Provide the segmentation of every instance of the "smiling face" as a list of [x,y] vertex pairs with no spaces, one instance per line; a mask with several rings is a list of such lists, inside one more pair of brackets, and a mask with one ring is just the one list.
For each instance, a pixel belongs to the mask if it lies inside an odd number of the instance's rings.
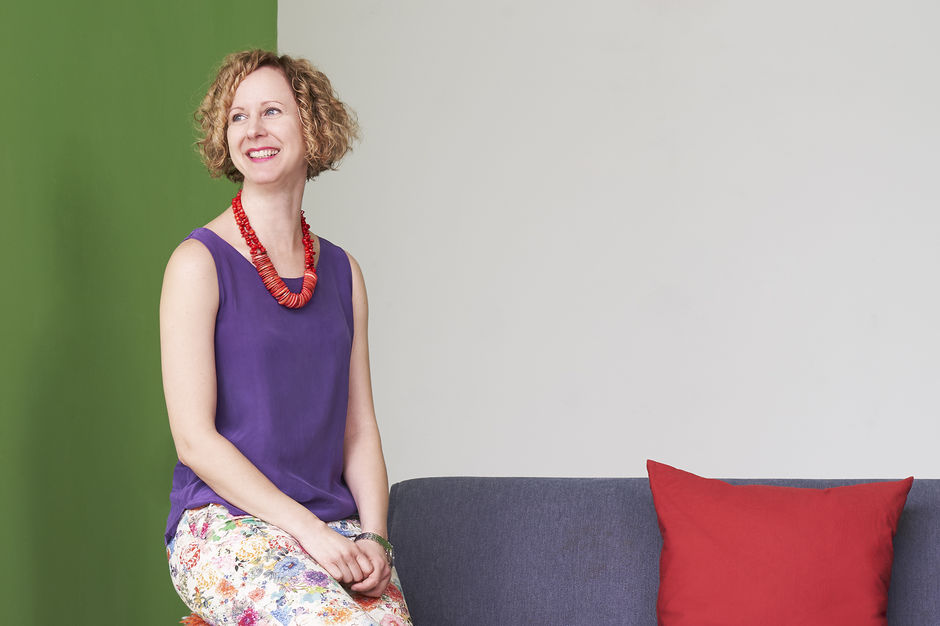
[[306,179],[307,164],[305,159],[306,147],[298,108],[293,93],[282,71],[276,68],[264,66],[249,74],[237,87],[228,114],[227,139],[230,157],[235,166],[243,175],[246,183],[258,184],[289,183]]

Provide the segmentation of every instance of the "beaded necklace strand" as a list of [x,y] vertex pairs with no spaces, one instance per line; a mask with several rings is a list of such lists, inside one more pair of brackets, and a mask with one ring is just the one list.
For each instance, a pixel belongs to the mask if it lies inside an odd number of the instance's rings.
[[241,191],[240,189],[232,201],[234,217],[243,238],[251,251],[251,259],[264,285],[280,305],[293,309],[301,308],[308,303],[311,298],[317,282],[317,275],[314,260],[315,254],[312,241],[304,214],[301,209],[301,222],[305,255],[305,267],[301,293],[292,293],[278,274],[265,249],[250,224],[241,202]]

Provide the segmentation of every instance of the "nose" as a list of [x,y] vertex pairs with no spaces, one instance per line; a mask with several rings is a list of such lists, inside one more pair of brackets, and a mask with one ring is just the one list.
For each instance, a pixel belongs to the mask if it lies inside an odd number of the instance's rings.
[[263,118],[260,116],[255,116],[253,115],[249,117],[247,131],[248,136],[252,138],[265,135]]

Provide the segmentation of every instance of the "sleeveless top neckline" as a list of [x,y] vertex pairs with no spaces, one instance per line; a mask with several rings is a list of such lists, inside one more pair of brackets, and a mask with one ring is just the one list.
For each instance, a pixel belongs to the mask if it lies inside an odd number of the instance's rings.
[[[234,254],[242,258],[253,270],[257,271],[251,260],[240,253],[233,245],[211,229],[206,227],[201,227],[192,232],[204,231],[216,239]],[[299,281],[298,284],[302,284],[303,274],[302,276],[287,278],[279,276],[287,285],[291,284],[287,281]],[[315,266],[318,271],[321,258],[317,258]],[[318,254],[318,257],[322,255],[322,237],[316,236],[321,242],[321,253]]]

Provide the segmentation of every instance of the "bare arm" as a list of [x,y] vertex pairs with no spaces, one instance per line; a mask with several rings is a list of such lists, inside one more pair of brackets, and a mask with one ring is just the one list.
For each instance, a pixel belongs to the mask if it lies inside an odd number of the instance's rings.
[[217,391],[214,352],[214,330],[219,301],[218,286],[214,263],[208,250],[199,241],[187,240],[180,245],[170,258],[166,270],[160,304],[161,351],[164,387],[170,426],[179,459],[226,501],[288,532],[335,578],[343,582],[361,581],[373,570],[372,565],[359,546],[340,536],[304,507],[281,491],[249,460],[215,428],[216,395]]
[[[352,278],[352,289],[354,332],[350,363],[348,408],[344,445],[344,477],[355,499],[363,529],[387,537],[388,479],[373,402],[369,361],[368,336],[368,302],[362,273],[355,259],[349,255]],[[391,571],[385,562],[384,550],[378,544],[371,541],[360,542],[373,561],[375,568],[372,576],[351,588],[369,595],[380,595],[387,585]]]

